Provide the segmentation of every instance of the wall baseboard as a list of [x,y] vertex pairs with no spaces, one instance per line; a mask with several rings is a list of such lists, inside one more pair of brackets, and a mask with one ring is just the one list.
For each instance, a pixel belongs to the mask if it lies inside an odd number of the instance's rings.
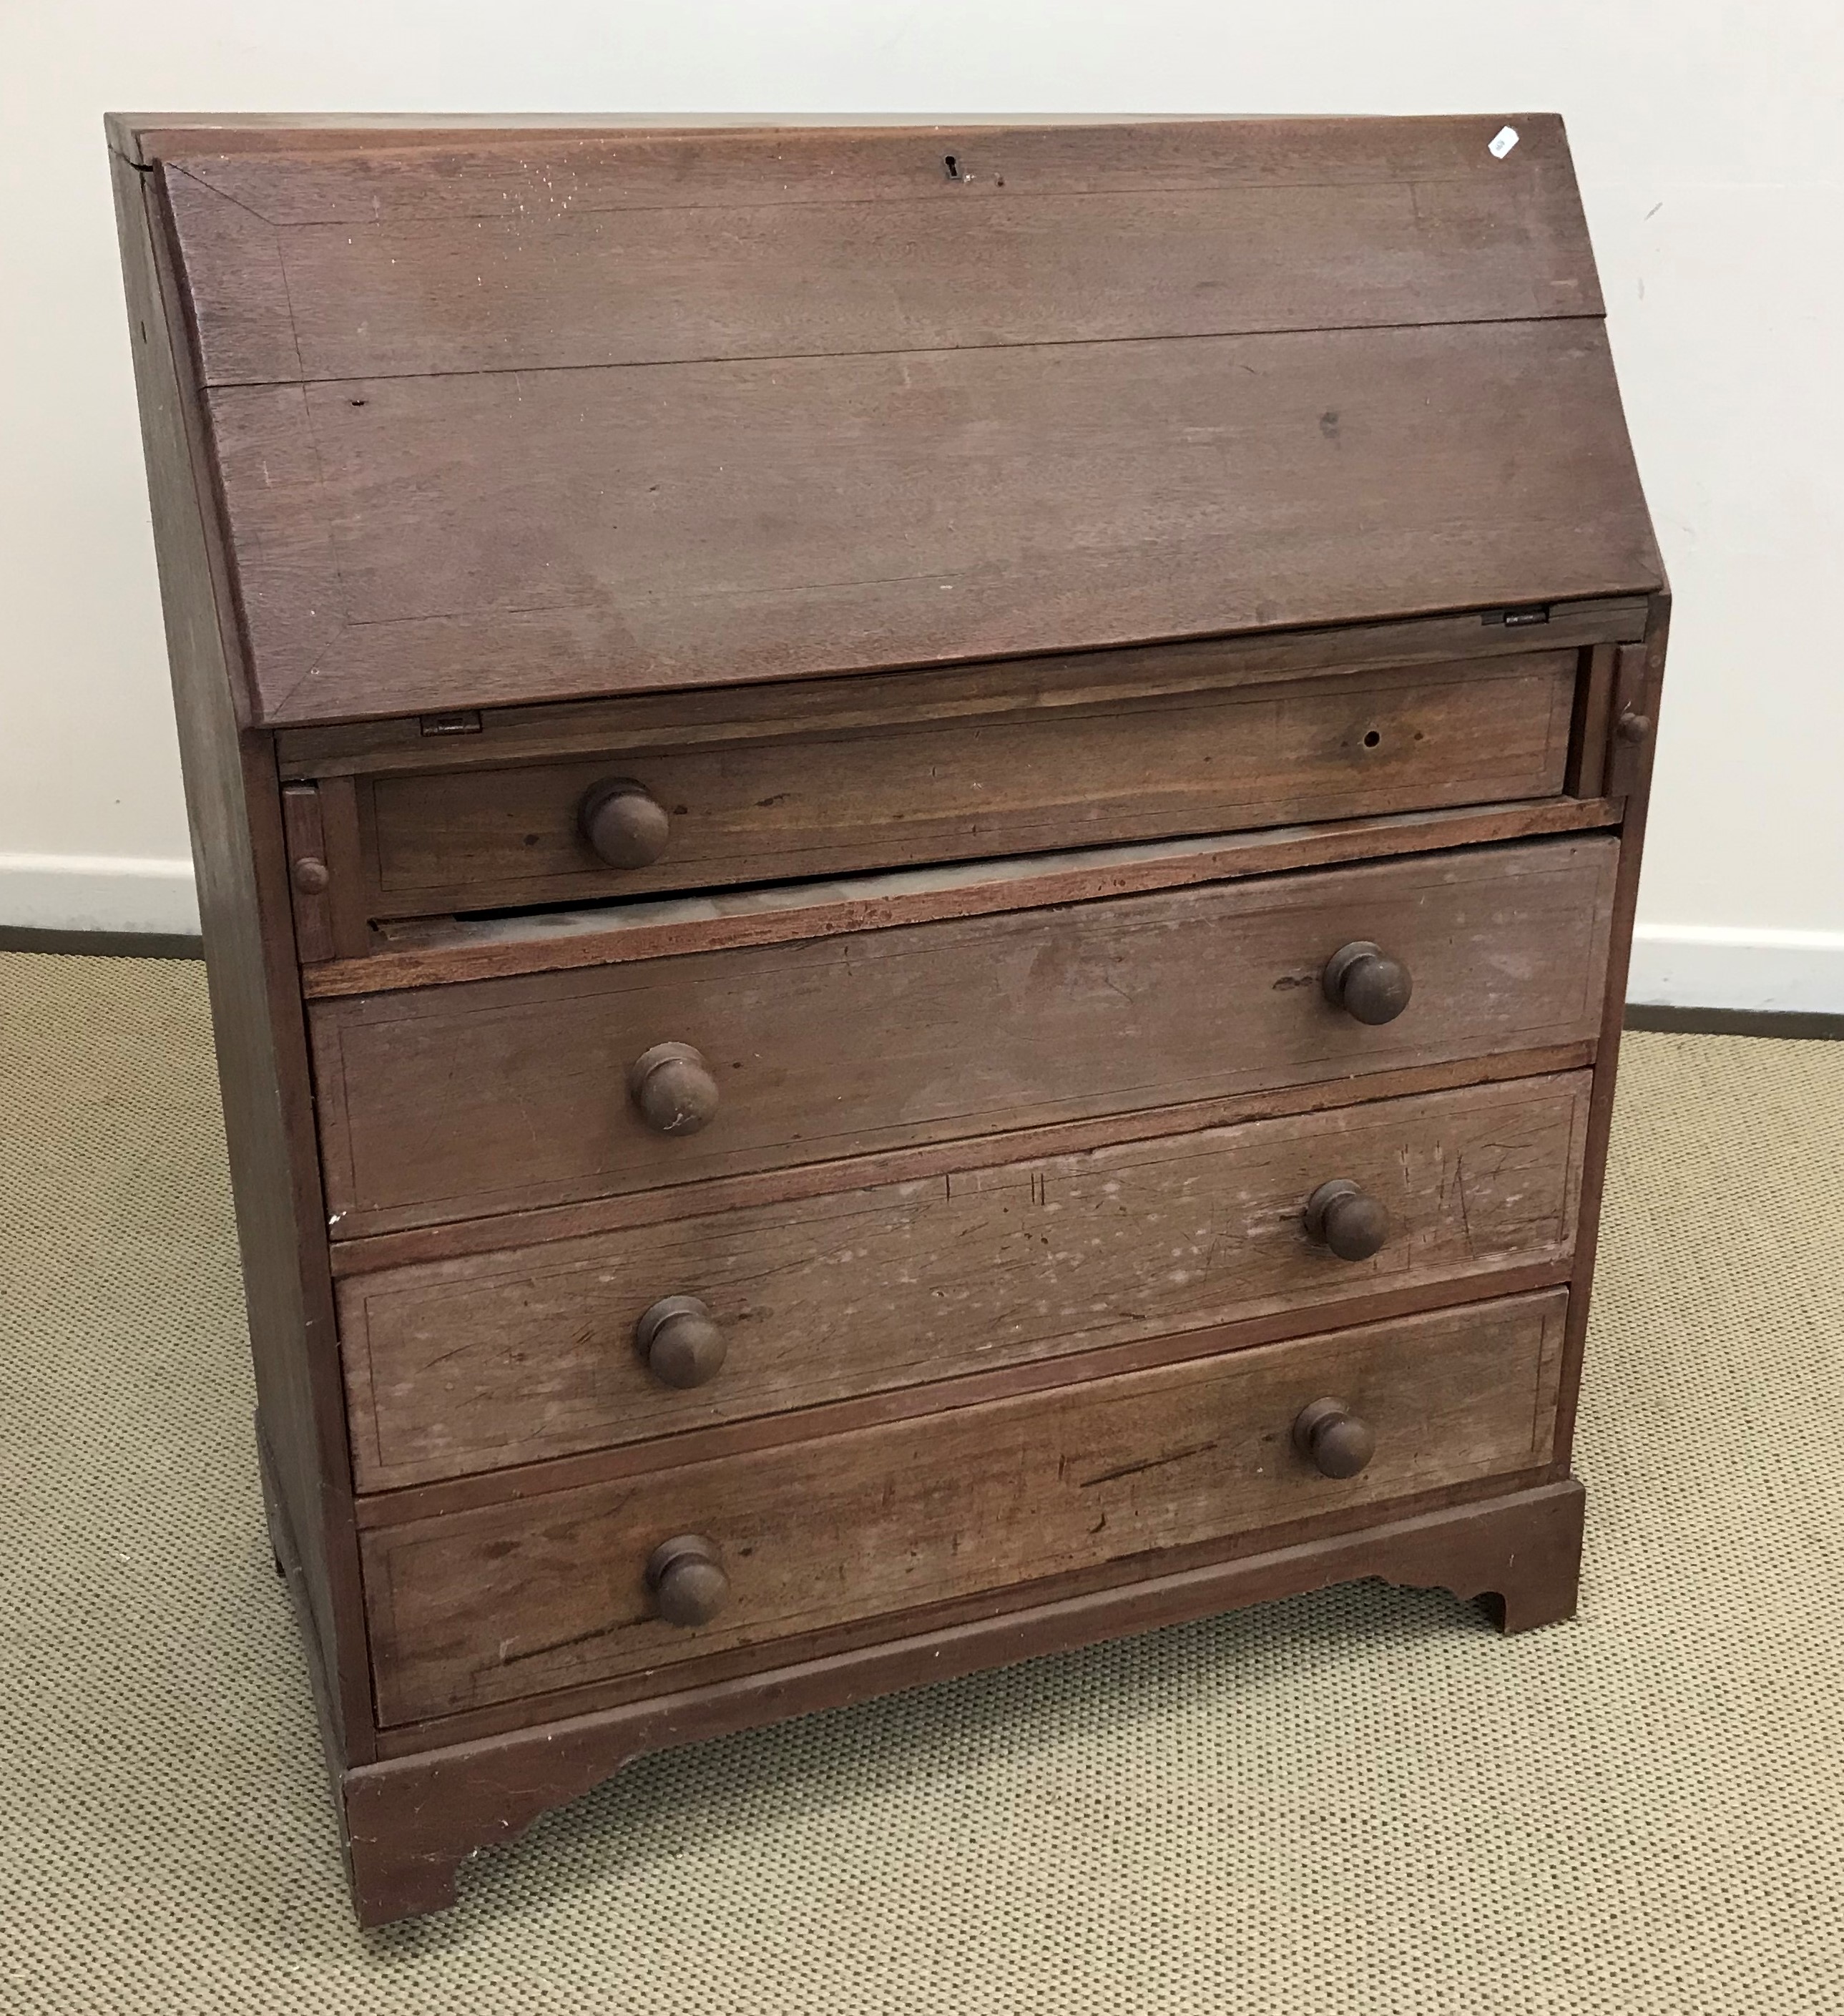
[[138,931],[113,932],[72,931],[0,925],[0,951],[93,956],[128,956],[173,959],[202,959],[203,939],[197,935]]
[[44,931],[196,938],[200,927],[191,859],[0,853],[0,926]]
[[1635,930],[1627,993],[1629,1003],[1664,1009],[1722,1010],[1753,1015],[1844,1016],[1844,931],[1794,930],[1719,926],[1641,924]]
[[1665,1007],[1628,1003],[1623,1019],[1626,1031],[1698,1035],[1728,1035],[1792,1040],[1844,1040],[1844,1014]]

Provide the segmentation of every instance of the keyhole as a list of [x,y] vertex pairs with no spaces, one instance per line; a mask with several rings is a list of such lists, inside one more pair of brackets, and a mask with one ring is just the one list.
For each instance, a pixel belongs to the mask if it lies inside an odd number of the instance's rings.
[[1374,729],[1366,733],[1363,739],[1364,746],[1373,748],[1379,745],[1382,739],[1379,731]]
[[957,156],[950,153],[944,157],[945,172],[948,179],[959,179],[959,173]]

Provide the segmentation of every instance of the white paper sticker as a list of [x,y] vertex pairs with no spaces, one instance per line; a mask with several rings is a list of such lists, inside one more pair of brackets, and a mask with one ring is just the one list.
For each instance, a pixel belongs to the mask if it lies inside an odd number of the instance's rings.
[[1489,152],[1496,158],[1503,160],[1518,143],[1519,136],[1516,130],[1508,124],[1501,128],[1489,143]]

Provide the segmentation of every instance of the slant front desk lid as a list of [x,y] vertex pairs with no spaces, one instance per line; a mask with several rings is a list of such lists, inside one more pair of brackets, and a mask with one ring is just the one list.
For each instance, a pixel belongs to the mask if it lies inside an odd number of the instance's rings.
[[256,722],[300,723],[803,676],[1652,591],[1662,578],[1623,423],[1591,252],[1560,121],[1512,116],[818,128],[117,121],[115,142],[156,179],[206,401]]

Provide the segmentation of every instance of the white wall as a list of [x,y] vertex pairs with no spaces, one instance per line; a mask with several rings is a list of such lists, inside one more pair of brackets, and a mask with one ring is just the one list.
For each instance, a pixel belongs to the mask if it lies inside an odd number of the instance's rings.
[[1839,150],[1844,140],[1844,11],[1835,0],[1141,0],[1106,5],[1077,0],[554,0],[521,9],[494,0],[0,0],[0,143],[6,247],[0,299],[0,922],[176,930],[189,916],[186,849],[99,123],[104,109],[1359,112],[1560,110],[1569,122],[1639,455],[1677,594],[1673,664],[1634,991],[1642,999],[1844,1010],[1844,667],[1835,599],[1844,528],[1844,378],[1832,365],[1844,295]]

